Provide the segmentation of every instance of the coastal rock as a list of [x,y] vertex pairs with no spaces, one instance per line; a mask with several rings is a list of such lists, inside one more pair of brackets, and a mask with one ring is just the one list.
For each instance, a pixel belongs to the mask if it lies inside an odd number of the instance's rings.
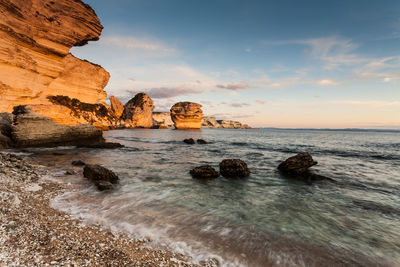
[[202,122],[202,127],[205,128],[222,128],[222,127],[217,121],[215,117],[203,117]]
[[239,159],[224,159],[219,165],[221,175],[228,178],[237,178],[246,177],[250,175],[250,172],[246,163],[243,161]]
[[98,181],[96,184],[97,189],[100,191],[110,190],[114,189],[114,185],[112,183],[105,181]]
[[152,116],[153,120],[153,125],[155,126],[159,126],[156,128],[161,129],[170,128],[174,126],[174,124],[171,118],[170,112],[153,112]]
[[86,164],[84,168],[83,175],[90,180],[96,183],[103,182],[108,182],[114,184],[118,183],[119,179],[119,178],[115,173],[108,169],[100,165],[98,165]]
[[4,115],[0,116],[0,149],[4,149],[13,147],[13,142],[11,138],[11,134],[12,130],[10,122],[6,114],[2,114]]
[[221,127],[222,128],[242,129],[250,129],[250,128],[247,124],[243,124],[238,121],[228,120],[217,120],[217,121]]
[[116,118],[120,118],[121,117],[124,110],[124,107],[122,103],[117,97],[112,96],[111,95],[109,99],[111,104],[111,109],[114,113]]
[[171,110],[171,118],[174,123],[175,129],[201,129],[201,122],[203,117],[203,113],[201,109],[202,106],[199,104],[191,102],[179,102],[172,106],[170,112]]
[[37,114],[29,108],[25,106],[18,106],[14,108],[14,122],[12,126],[12,136],[16,147],[41,147],[45,146],[49,147],[53,146],[78,145],[93,143],[103,142],[102,132],[91,125],[87,124],[83,124],[75,126],[69,126],[60,124],[55,122],[49,118]]
[[285,174],[300,175],[308,175],[308,169],[313,166],[317,164],[317,162],[313,160],[312,156],[309,153],[305,152],[304,153],[300,153],[287,159],[278,166],[278,170]]
[[73,161],[71,164],[75,166],[84,166],[87,164],[81,160],[76,160],[78,161]]
[[77,58],[70,54],[69,50],[74,46],[83,46],[89,41],[98,40],[103,28],[95,13],[90,7],[79,0],[59,0],[55,1],[37,0],[23,0],[7,1],[0,1],[0,11],[1,15],[0,26],[0,112],[12,112],[14,106],[21,105],[28,105],[39,115],[45,116],[67,125],[83,123],[93,123],[83,117],[78,120],[70,115],[71,111],[65,107],[61,108],[49,100],[49,96],[65,96],[71,99],[78,99],[83,103],[105,105],[106,94],[103,90],[109,79],[109,73],[100,66]]
[[151,128],[153,124],[152,114],[154,106],[153,101],[150,96],[144,93],[138,93],[129,101],[125,104],[123,113],[121,119],[125,121],[126,128]]
[[197,143],[200,144],[208,144],[208,142],[202,139],[197,139]]
[[200,179],[213,179],[219,177],[219,173],[212,167],[209,165],[202,165],[204,166],[197,167],[191,170],[190,173],[191,174],[193,178]]
[[112,149],[121,148],[125,146],[119,143],[111,142],[99,142],[97,143],[93,143],[81,145],[77,146],[80,147],[91,148],[106,149]]
[[190,139],[184,139],[183,142],[187,144],[191,144],[189,145],[195,144],[195,140],[192,138],[188,138]]

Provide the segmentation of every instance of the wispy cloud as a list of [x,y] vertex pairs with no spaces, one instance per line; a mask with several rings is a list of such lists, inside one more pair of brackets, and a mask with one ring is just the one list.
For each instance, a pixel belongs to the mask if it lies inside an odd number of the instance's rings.
[[265,104],[265,101],[261,100],[256,100],[256,104],[257,103],[262,105]]
[[182,96],[192,94],[199,94],[203,92],[201,89],[190,88],[182,87],[156,87],[158,88],[153,88],[145,90],[146,93],[150,95],[150,97],[155,98],[170,98],[178,96]]
[[250,86],[247,85],[242,83],[237,83],[235,84],[225,84],[227,85],[221,84],[217,84],[216,87],[222,89],[235,90],[233,91],[240,90],[241,90],[249,88]]

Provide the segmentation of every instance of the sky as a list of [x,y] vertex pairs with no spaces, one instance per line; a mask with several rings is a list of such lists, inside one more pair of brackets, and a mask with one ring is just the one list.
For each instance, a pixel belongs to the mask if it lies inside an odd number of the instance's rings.
[[71,50],[75,56],[101,65],[112,75],[106,89],[108,95],[118,96],[124,104],[138,92],[147,92],[155,102],[155,111],[168,111],[173,104],[180,101],[190,101],[202,104],[204,115],[237,120],[255,127],[306,128],[355,128],[400,129],[400,0],[369,1],[359,0],[312,1],[284,0],[277,1],[261,0],[116,0],[83,0],[95,10],[104,27],[100,40]]

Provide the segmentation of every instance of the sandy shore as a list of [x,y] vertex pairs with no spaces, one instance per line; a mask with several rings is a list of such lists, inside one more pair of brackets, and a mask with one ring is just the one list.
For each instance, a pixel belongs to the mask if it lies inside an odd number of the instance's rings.
[[152,249],[146,240],[134,240],[124,235],[106,230],[97,225],[88,226],[77,220],[71,219],[69,215],[51,208],[49,203],[52,198],[66,191],[63,185],[42,178],[48,173],[44,167],[31,164],[20,157],[13,155],[0,153],[0,266],[30,266],[34,265],[77,266],[89,265],[104,266],[217,266],[215,262],[211,261],[196,265],[190,264],[190,258],[167,251]]

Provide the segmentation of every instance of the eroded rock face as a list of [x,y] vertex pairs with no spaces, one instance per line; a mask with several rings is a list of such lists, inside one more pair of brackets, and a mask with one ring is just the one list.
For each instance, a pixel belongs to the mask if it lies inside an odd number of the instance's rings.
[[114,113],[116,117],[116,118],[120,118],[124,110],[124,107],[122,103],[117,97],[111,96],[110,95],[109,99],[111,103],[111,109]]
[[317,164],[317,162],[313,160],[312,156],[307,152],[303,152],[305,153],[300,153],[287,159],[278,166],[278,168],[282,173],[287,174],[308,176],[308,169],[313,166]]
[[217,121],[215,117],[203,117],[202,123],[202,127],[205,128],[221,128],[221,126]]
[[14,110],[14,122],[12,126],[12,136],[16,147],[48,147],[66,145],[79,145],[93,143],[104,142],[102,135],[102,131],[97,129],[93,126],[88,124],[83,124],[75,126],[69,126],[60,124],[55,122],[50,118],[39,115],[34,112],[27,106],[17,106]]
[[153,112],[152,116],[153,118],[153,125],[157,127],[159,129],[167,127],[167,128],[175,126],[171,118],[170,112]]
[[171,118],[174,123],[175,129],[200,129],[203,116],[203,113],[201,109],[202,106],[199,104],[191,102],[179,102],[172,106],[170,112]]
[[144,93],[137,93],[134,98],[129,101],[125,104],[123,113],[120,119],[124,120],[126,128],[151,128],[153,124],[152,113],[153,113],[154,105],[153,101],[150,96]]
[[82,102],[93,104],[105,104],[106,94],[103,90],[109,79],[109,73],[100,66],[77,58],[68,53],[71,47],[84,45],[89,41],[99,39],[103,27],[95,13],[90,7],[79,0],[59,0],[55,1],[43,0],[0,0],[0,112],[12,112],[14,106],[23,105],[38,106],[35,113],[52,118],[52,114],[59,118],[59,108],[49,101],[48,96],[61,95],[78,99]]

